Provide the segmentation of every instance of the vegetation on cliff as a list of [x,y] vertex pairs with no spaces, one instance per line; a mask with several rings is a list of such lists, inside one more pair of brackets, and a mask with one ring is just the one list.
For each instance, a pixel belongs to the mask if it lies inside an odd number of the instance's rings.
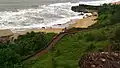
[[36,33],[33,32],[29,33],[25,34],[27,35],[22,35],[18,37],[19,38],[15,40],[8,43],[0,44],[0,68],[23,68],[22,62],[22,58],[23,59],[32,54],[38,50],[41,50],[47,47],[47,43],[50,42],[50,41],[53,37],[55,34],[53,33],[47,33],[49,34],[41,33]]
[[[73,34],[69,34],[62,38],[48,53],[42,56],[36,61],[32,64],[33,63],[26,65],[24,63],[25,68],[79,68],[78,62],[81,57],[85,54],[91,52],[97,52],[108,51],[108,46],[111,46],[111,50],[116,51],[120,51],[120,17],[119,19],[120,15],[119,9],[120,11],[120,6],[118,5],[108,5],[104,4],[103,6],[99,7],[98,14],[98,23],[90,27],[90,30],[86,31],[82,30],[83,31]],[[21,60],[27,56],[28,56],[38,50],[43,49],[46,47],[48,42],[52,39],[55,34],[51,33],[47,34],[43,33],[36,33],[32,32],[22,36],[19,36],[18,39],[15,40],[8,43],[0,44],[0,68],[24,68],[22,63]]]
[[97,52],[108,51],[108,47],[111,46],[111,51],[120,51],[120,20],[120,14],[119,9],[120,11],[119,5],[108,5],[104,4],[100,9],[99,7],[98,14],[99,12],[98,19],[98,23],[97,23],[93,26],[90,27],[91,29],[87,31],[84,31],[69,35],[67,35],[58,42],[53,48],[53,49],[46,54],[40,57],[34,64],[27,68],[79,68],[78,62],[83,55],[90,52]]
[[98,19],[98,23],[97,21],[96,25],[94,25],[91,27],[96,26],[96,28],[101,27],[106,27],[107,26],[116,24],[120,22],[120,17],[119,19],[120,15],[120,11],[119,13],[120,9],[120,5],[115,5],[107,4],[109,5],[105,4],[100,8],[99,7],[98,16],[99,14]]

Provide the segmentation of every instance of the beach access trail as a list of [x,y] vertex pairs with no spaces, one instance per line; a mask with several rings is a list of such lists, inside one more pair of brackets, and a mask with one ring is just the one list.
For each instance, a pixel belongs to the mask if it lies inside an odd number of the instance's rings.
[[[92,24],[96,22],[94,19],[98,18],[96,17],[92,17],[94,16],[86,18],[85,17],[84,22],[81,22],[81,19],[78,23],[77,21],[77,24],[80,23],[80,24],[88,23],[88,24],[89,25],[85,24],[84,27],[81,28],[81,27],[82,26],[83,26],[82,24],[81,26],[79,24],[79,27],[77,25],[77,29],[78,28],[80,27],[80,28],[79,30],[71,29],[67,29],[63,31],[65,32],[61,32],[55,36],[54,37],[48,44],[46,48],[42,50],[39,50],[33,54],[28,57],[22,60],[24,61],[28,59],[33,59],[31,60],[36,59],[48,52],[51,48],[52,49],[53,46],[58,42],[59,42],[59,40],[63,37],[68,34],[71,34],[76,33],[83,30],[87,30],[86,27],[88,27],[92,25],[94,25]],[[73,25],[73,27],[74,27],[74,26]]]

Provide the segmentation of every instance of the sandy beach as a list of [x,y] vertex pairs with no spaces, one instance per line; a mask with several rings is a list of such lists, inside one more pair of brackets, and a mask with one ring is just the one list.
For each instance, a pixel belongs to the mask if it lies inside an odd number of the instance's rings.
[[11,30],[7,29],[2,30],[4,29],[0,30],[0,38],[2,36],[6,36],[14,34]]
[[[23,31],[17,32],[19,33],[14,33],[8,29],[2,30],[0,30],[0,36],[5,36],[12,35],[13,33],[13,37],[17,38],[17,36],[25,34],[28,32],[34,31],[35,32],[40,32],[53,33],[59,33],[64,31],[64,28],[43,28],[41,29],[30,29]],[[76,19],[76,23],[70,24],[68,28],[74,28],[72,27],[79,28],[86,28],[91,25],[92,25],[97,21],[93,20],[97,18],[96,16],[92,16],[87,18],[82,19],[78,19],[80,20]],[[68,22],[74,22],[72,20]]]
[[92,25],[96,23],[98,21],[94,20],[98,17],[96,16],[90,16],[92,17],[83,18],[85,19],[76,20],[76,23],[71,25],[70,26],[70,27],[81,28],[87,28]]

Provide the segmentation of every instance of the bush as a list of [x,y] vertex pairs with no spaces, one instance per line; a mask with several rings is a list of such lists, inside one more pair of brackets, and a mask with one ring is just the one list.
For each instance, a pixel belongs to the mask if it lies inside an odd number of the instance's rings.
[[45,48],[46,47],[48,42],[50,42],[50,41],[53,37],[55,34],[53,33],[45,34],[47,33],[40,33],[42,32],[36,33],[32,32],[30,33],[25,34],[27,35],[22,35],[17,38],[19,39],[16,39],[16,40],[9,43],[0,44],[0,68],[23,68],[23,66],[21,60],[31,54],[37,51],[37,50],[41,50]]
[[20,63],[20,55],[15,53],[16,52],[9,48],[2,48],[4,49],[0,49],[0,68],[14,68],[14,65],[18,63]]

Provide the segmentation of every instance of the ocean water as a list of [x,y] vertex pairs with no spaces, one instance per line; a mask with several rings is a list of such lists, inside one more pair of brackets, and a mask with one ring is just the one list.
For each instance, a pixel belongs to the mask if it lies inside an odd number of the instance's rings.
[[[113,1],[111,0],[0,0],[0,29],[10,29],[14,32],[15,32],[26,29],[34,28],[51,27],[54,25],[59,24],[63,24],[69,21],[71,20],[69,19],[76,18],[80,18],[78,17],[82,18],[82,17],[77,15],[80,13],[75,12],[74,13],[71,9],[72,6],[80,4],[98,5],[105,3],[109,3]],[[113,0],[115,1],[117,0]]]

